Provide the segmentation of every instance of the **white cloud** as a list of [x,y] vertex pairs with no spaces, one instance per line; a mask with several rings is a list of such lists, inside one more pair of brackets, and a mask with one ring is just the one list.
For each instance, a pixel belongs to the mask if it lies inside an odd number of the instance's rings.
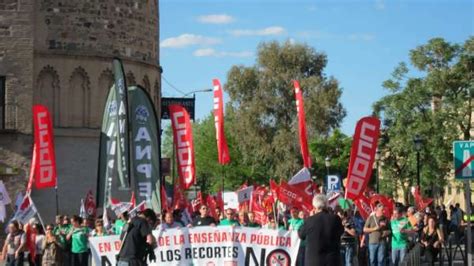
[[269,27],[262,29],[250,30],[246,29],[246,30],[241,29],[235,30],[230,31],[230,35],[231,34],[238,37],[241,36],[262,36],[279,35],[284,34],[286,30],[282,27],[276,26],[271,26],[273,27]]
[[378,10],[384,10],[385,8],[385,4],[384,0],[375,0],[375,8]]
[[206,15],[200,16],[197,18],[198,22],[208,24],[228,24],[234,22],[235,20],[233,17],[226,14],[212,14],[210,15]]
[[217,44],[222,42],[219,38],[207,37],[199,35],[190,34],[186,33],[176,37],[167,38],[160,43],[161,48],[181,48],[194,45],[212,45]]
[[204,49],[199,49],[195,51],[194,51],[193,55],[197,57],[249,57],[253,56],[253,53],[249,51],[234,52],[218,51],[214,50],[216,49],[208,48],[202,48]]

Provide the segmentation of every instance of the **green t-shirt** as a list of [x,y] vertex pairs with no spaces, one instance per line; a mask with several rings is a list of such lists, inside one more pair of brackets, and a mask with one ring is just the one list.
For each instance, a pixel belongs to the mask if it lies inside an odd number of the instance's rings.
[[293,218],[288,220],[289,228],[289,230],[296,231],[297,231],[303,226],[304,220],[299,218]]
[[405,248],[407,247],[408,240],[407,233],[401,233],[400,230],[403,229],[412,229],[411,225],[409,221],[406,217],[402,217],[402,218],[396,220],[392,220],[390,223],[392,234],[392,249],[396,249]]
[[255,222],[251,223],[253,222],[249,222],[249,224],[248,222],[246,226],[245,224],[246,227],[255,228],[260,228],[261,226],[261,225]]
[[88,251],[88,236],[90,232],[90,229],[86,227],[82,227],[80,228],[73,228],[72,231],[72,238],[71,236],[72,241],[72,245],[71,252],[74,253],[83,253]]
[[226,226],[230,226],[234,225],[235,226],[239,225],[237,221],[235,220],[224,219],[220,221],[219,225]]
[[121,235],[124,225],[125,227],[126,222],[121,219],[119,219],[115,221],[114,228],[114,234],[117,235]]
[[68,224],[69,225],[64,225],[56,226],[53,231],[53,234],[57,237],[58,241],[62,247],[67,247],[68,240],[67,242],[66,236],[68,235],[72,228],[72,225]]

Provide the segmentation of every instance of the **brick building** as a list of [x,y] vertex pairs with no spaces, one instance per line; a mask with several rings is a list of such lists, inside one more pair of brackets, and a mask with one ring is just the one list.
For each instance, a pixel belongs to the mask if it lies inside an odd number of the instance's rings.
[[[123,61],[128,85],[140,84],[147,89],[157,108],[160,101],[159,34],[158,1],[154,0],[133,1],[129,0],[36,0],[0,0],[0,177],[5,183],[11,196],[25,189],[32,153],[32,104],[39,103],[48,106],[53,117],[59,192],[60,213],[73,214],[79,211],[80,198],[84,197],[89,189],[95,193],[98,162],[99,132],[106,96],[113,81],[112,58],[118,55]],[[55,194],[53,188],[33,192],[32,197],[45,220],[51,221],[55,213]]]

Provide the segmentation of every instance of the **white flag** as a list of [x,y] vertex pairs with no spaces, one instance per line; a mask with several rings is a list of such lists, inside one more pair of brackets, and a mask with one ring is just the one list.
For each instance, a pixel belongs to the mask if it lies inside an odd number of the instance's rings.
[[249,186],[247,187],[237,191],[238,200],[239,204],[248,201],[250,201],[251,196],[254,188],[253,186]]
[[306,167],[302,169],[297,173],[297,174],[290,179],[288,183],[289,185],[293,185],[304,182],[311,181],[311,177],[310,172]]
[[19,207],[15,214],[13,219],[25,224],[29,222],[29,220],[37,214],[37,211],[35,206],[29,195],[26,195],[23,200],[22,204]]
[[0,181],[0,205],[6,205],[11,203],[11,200],[6,189],[4,184],[3,181]]
[[0,221],[3,223],[5,220],[6,216],[6,212],[5,205],[1,205],[0,203]]
[[87,214],[85,208],[84,201],[85,200],[81,199],[81,203],[79,215],[81,218],[85,219],[87,218]]

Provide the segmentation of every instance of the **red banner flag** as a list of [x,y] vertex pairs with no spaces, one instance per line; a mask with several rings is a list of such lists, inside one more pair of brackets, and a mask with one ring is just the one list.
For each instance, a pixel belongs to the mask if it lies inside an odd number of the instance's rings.
[[230,157],[226,140],[224,126],[224,111],[223,96],[223,92],[222,87],[218,79],[213,79],[214,101],[214,120],[215,124],[217,145],[218,153],[218,160],[220,164],[224,165],[230,162]]
[[288,185],[287,183],[282,181],[279,186],[276,190],[276,196],[279,200],[285,204],[290,206],[299,208],[308,213],[313,209],[311,196],[310,198],[303,192],[296,189],[292,186]]
[[206,204],[209,210],[209,214],[217,220],[219,220],[219,218],[216,211],[217,206],[217,202],[216,201],[212,195],[208,195],[206,199]]
[[217,194],[216,198],[217,206],[223,213],[224,210],[224,201],[222,191],[219,191]]
[[363,195],[360,195],[354,202],[354,203],[359,211],[360,214],[363,219],[365,220],[369,217],[372,212],[372,210],[369,199]]
[[431,198],[423,198],[421,194],[420,195],[419,187],[412,187],[411,191],[413,196],[414,197],[416,206],[419,211],[422,211],[427,207],[433,202],[433,199]]
[[34,153],[35,151],[34,162],[35,166],[34,173],[35,186],[39,189],[52,187],[56,187],[56,166],[54,144],[54,137],[51,119],[48,109],[42,105],[34,105],[33,108],[34,141]]
[[346,193],[346,197],[354,200],[364,192],[369,182],[371,176],[380,130],[380,120],[374,117],[365,117],[358,121],[352,143],[351,154],[347,178]]
[[390,219],[392,216],[395,205],[392,198],[390,198],[390,197],[378,194],[374,194],[370,196],[370,203],[373,209],[376,207],[377,203],[379,203],[383,205],[384,207],[384,215],[388,218]]
[[86,196],[86,199],[84,204],[85,206],[86,215],[94,217],[96,216],[96,207],[95,198],[93,195],[91,190],[89,190]]
[[169,106],[170,115],[171,119],[175,146],[177,157],[177,164],[180,181],[179,183],[184,190],[189,189],[195,182],[195,162],[192,129],[189,115],[186,109],[180,105],[173,104]]
[[255,220],[262,226],[268,223],[268,215],[267,217],[268,212],[262,206],[257,203],[257,201],[252,201],[250,206],[250,210],[254,213],[255,217]]
[[295,80],[293,81],[294,85],[295,95],[296,101],[296,105],[298,116],[299,134],[300,146],[304,164],[304,167],[311,168],[311,160],[308,148],[307,139],[306,125],[305,118],[304,104],[302,91],[298,81]]

